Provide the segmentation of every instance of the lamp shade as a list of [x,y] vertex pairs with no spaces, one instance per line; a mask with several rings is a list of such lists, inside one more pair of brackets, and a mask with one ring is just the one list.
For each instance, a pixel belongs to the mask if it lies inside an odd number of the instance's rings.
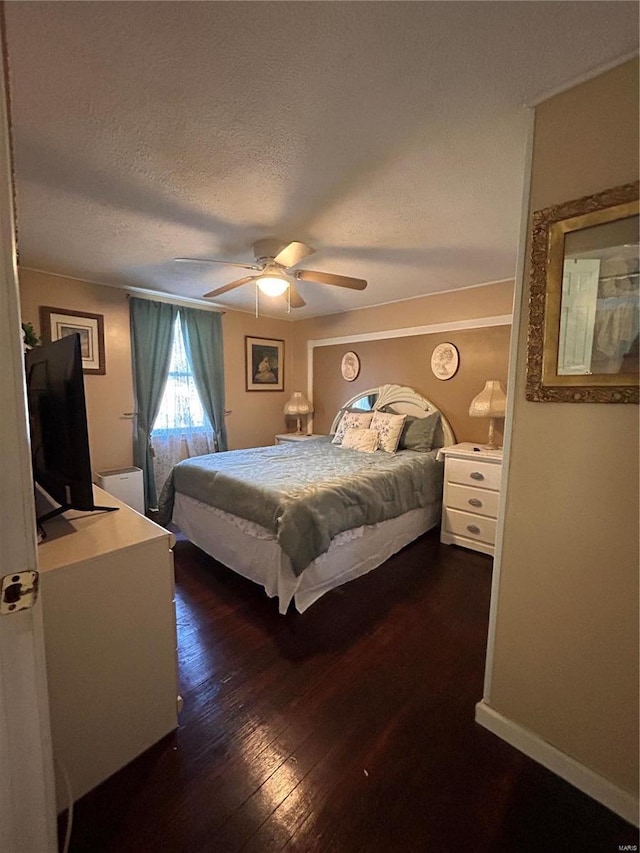
[[256,284],[263,293],[269,296],[278,296],[285,292],[289,286],[288,280],[283,276],[273,273],[269,273],[256,277]]
[[312,405],[302,392],[294,391],[290,400],[284,405],[284,415],[296,417],[297,421],[297,434],[301,434],[301,417],[312,413],[314,409]]
[[494,380],[487,380],[484,389],[471,401],[469,409],[469,415],[475,417],[501,418],[505,416],[506,406],[506,395],[504,390],[500,381]]
[[295,391],[290,399],[284,406],[284,414],[290,416],[297,417],[297,416],[309,414],[313,412],[313,407],[309,400],[304,396],[303,392]]
[[498,449],[498,445],[495,442],[495,429],[494,418],[504,418],[506,409],[506,394],[500,382],[496,380],[487,380],[484,389],[471,401],[469,409],[469,415],[473,417],[484,417],[489,418],[489,430],[488,443],[484,446],[490,450]]

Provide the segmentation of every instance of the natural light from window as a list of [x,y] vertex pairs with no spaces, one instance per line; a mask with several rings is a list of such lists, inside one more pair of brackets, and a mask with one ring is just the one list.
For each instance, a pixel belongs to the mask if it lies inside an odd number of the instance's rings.
[[158,415],[154,424],[153,433],[158,434],[188,430],[211,431],[211,426],[202,407],[186,352],[179,315],[175,322],[173,346],[167,382]]

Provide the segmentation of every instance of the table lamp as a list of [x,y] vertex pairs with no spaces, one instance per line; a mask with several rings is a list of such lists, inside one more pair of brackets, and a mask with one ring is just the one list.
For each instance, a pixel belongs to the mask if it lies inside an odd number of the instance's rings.
[[296,434],[302,434],[301,425],[301,417],[312,413],[314,409],[312,405],[302,392],[295,391],[290,399],[284,406],[284,414],[288,416],[295,417],[297,422],[297,427]]
[[504,390],[500,381],[494,380],[487,380],[484,389],[470,402],[469,415],[473,417],[488,417],[490,420],[488,443],[484,446],[488,449],[498,449],[498,445],[495,442],[494,423],[494,419],[499,418],[504,418],[506,407],[506,395]]

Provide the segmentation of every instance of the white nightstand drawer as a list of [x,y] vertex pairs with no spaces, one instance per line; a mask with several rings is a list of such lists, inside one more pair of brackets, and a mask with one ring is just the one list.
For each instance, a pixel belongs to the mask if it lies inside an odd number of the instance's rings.
[[495,545],[496,525],[496,520],[453,509],[447,507],[444,511],[444,522],[446,531],[453,534],[492,545]]
[[484,489],[499,491],[501,476],[501,465],[489,463],[482,459],[470,460],[449,458],[447,461],[446,472],[447,481],[460,484],[477,486]]
[[441,530],[441,543],[448,545],[457,545],[490,555],[494,555],[501,480],[502,451],[480,447],[468,441],[440,449],[439,458],[445,458],[443,508]]
[[499,492],[479,488],[447,483],[445,495],[446,505],[451,508],[493,518],[498,518]]

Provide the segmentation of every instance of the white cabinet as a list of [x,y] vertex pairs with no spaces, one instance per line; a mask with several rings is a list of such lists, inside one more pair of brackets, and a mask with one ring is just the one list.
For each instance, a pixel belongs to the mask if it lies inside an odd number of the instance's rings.
[[94,476],[94,483],[109,494],[114,496],[144,516],[145,512],[143,474],[142,469],[134,467],[96,472]]
[[[45,523],[47,539],[38,547],[53,748],[55,758],[68,775],[74,801],[79,798],[171,731],[177,727],[177,669],[172,534],[94,486],[95,500],[98,505],[119,505],[119,511],[110,513],[83,513],[70,511]],[[58,775],[58,808],[66,807],[68,798]]]
[[440,449],[438,458],[445,458],[444,486],[441,531],[441,542],[445,544],[456,544],[490,555],[494,555],[502,465],[502,450],[489,450],[473,443],[463,443]]

